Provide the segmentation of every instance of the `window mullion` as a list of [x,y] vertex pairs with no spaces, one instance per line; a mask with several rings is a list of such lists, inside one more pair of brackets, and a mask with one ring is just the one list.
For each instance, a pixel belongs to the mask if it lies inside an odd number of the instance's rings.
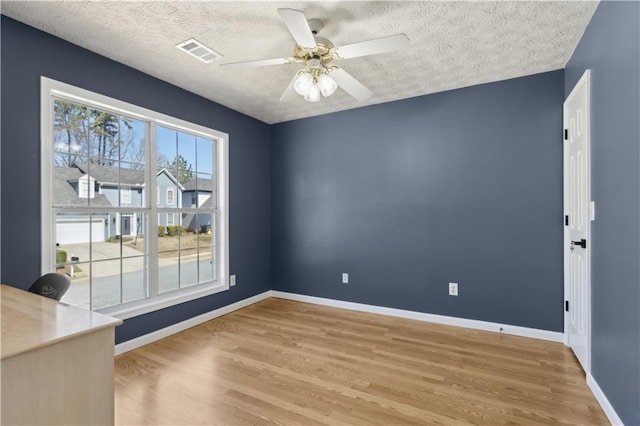
[[158,235],[157,231],[158,227],[158,202],[157,197],[158,191],[153,188],[157,188],[157,179],[156,170],[157,158],[155,146],[156,146],[156,123],[150,122],[147,126],[146,150],[147,154],[146,159],[147,179],[149,191],[146,191],[146,198],[145,202],[150,210],[148,221],[147,238],[147,255],[148,266],[147,271],[149,295],[151,299],[159,294],[158,254]]

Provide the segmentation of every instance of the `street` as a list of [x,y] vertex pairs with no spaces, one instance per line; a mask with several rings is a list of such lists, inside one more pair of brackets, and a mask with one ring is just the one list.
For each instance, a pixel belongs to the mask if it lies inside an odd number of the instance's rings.
[[[93,310],[119,304],[122,290],[122,304],[145,297],[145,271],[141,269],[122,273],[122,289],[120,285],[119,272],[112,275],[93,276],[92,287]],[[200,282],[209,282],[213,276],[213,265],[209,256],[198,261],[197,258],[189,259],[182,259],[180,263],[174,260],[164,265],[159,266],[158,281],[160,293],[178,289],[179,281],[182,288],[197,284],[198,268],[200,273]],[[85,271],[87,276],[73,280],[71,286],[63,298],[63,302],[90,309],[89,278],[89,271]],[[86,263],[85,268],[90,267]]]

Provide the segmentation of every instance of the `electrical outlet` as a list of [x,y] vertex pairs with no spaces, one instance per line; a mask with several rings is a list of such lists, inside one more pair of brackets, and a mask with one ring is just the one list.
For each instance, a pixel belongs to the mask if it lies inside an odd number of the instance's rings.
[[235,286],[236,284],[236,275],[234,274],[235,275],[230,275],[229,282],[229,286]]
[[449,295],[454,296],[458,296],[458,283],[449,283]]
[[347,284],[349,281],[349,274],[347,273],[342,273],[342,283]]

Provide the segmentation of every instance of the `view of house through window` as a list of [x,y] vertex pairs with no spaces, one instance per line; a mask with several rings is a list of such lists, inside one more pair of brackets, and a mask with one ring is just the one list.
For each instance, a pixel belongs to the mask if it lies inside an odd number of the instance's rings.
[[132,117],[62,98],[53,98],[51,202],[55,255],[55,270],[70,275],[72,284],[62,301],[92,309],[101,309],[138,301],[215,281],[217,274],[216,250],[217,186],[216,168],[217,140],[201,136],[196,132],[159,125],[150,120]]

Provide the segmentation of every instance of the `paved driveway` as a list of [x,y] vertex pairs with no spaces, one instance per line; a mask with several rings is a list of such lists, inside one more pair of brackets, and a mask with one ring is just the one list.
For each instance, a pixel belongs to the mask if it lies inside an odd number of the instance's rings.
[[[89,299],[93,300],[94,309],[119,304],[121,299],[126,302],[144,298],[146,289],[145,285],[146,281],[143,253],[126,245],[122,246],[123,259],[120,263],[120,252],[121,248],[119,243],[99,242],[92,244],[92,261],[91,266],[82,262],[89,262],[89,244],[70,244],[58,247],[67,251],[68,257],[75,256],[79,257],[79,265],[83,272],[79,273],[72,280],[72,285],[61,301],[89,309],[90,305]],[[198,281],[203,282],[211,280],[213,276],[213,266],[211,262],[211,255],[183,256],[180,263],[177,258],[159,258],[159,271],[158,278],[160,292],[175,290],[180,286],[195,285]],[[92,287],[89,286],[89,270],[92,276]],[[122,265],[122,282],[120,278],[120,265]],[[111,261],[105,259],[116,259]]]
[[[92,265],[92,276],[99,277],[110,276],[114,274],[113,266],[115,262],[95,262],[96,260],[119,259],[121,255],[120,251],[122,248],[122,257],[139,257],[144,254],[138,250],[126,245],[120,245],[119,242],[95,242],[91,244],[92,252],[92,258],[90,259],[90,245],[86,243],[70,244],[58,247],[67,252],[68,260],[73,256],[79,257],[79,263],[89,262],[90,260],[94,261]],[[123,272],[132,272],[140,269],[139,262],[132,261],[128,262],[123,262]]]

